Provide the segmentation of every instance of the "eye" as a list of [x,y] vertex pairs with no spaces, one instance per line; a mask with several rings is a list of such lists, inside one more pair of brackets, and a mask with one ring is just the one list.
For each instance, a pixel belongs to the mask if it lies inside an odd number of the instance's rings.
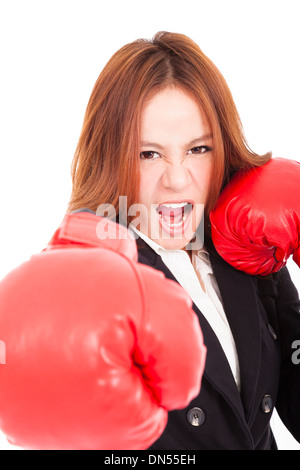
[[197,146],[199,147],[195,147],[189,150],[187,153],[190,154],[198,155],[206,153],[212,150],[212,147],[206,146]]
[[152,160],[156,159],[161,156],[156,152],[152,151],[144,151],[140,153],[140,159],[143,160]]

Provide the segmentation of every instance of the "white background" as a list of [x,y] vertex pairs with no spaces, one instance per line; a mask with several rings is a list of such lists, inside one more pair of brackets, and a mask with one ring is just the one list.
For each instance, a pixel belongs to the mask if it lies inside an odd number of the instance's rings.
[[[300,76],[299,57],[300,37],[298,0],[273,1],[265,0],[176,0],[126,1],[106,0],[0,0],[1,85],[0,90],[0,213],[1,217],[0,278],[31,255],[43,249],[62,219],[66,209],[71,189],[70,166],[80,132],[86,105],[94,84],[102,68],[114,52],[126,43],[141,37],[150,38],[159,30],[183,33],[191,37],[214,62],[226,78],[238,108],[249,144],[257,152],[264,153],[271,150],[274,156],[300,160],[299,140]],[[292,438],[275,415],[273,419],[273,427],[280,449],[300,449],[300,445]],[[300,288],[300,269],[291,261],[288,265],[296,286]],[[0,434],[0,448],[7,449],[11,447]],[[280,194],[280,180],[275,182]]]

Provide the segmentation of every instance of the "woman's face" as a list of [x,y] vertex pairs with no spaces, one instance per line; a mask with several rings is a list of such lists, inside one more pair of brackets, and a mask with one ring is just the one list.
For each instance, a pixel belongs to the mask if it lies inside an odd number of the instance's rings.
[[196,102],[189,94],[175,87],[169,87],[157,93],[146,102],[142,111],[140,159],[140,190],[139,197],[140,215],[138,219],[140,224],[139,229],[157,243],[167,249],[182,249],[191,241],[201,220],[209,189],[213,156],[211,129],[204,113]]

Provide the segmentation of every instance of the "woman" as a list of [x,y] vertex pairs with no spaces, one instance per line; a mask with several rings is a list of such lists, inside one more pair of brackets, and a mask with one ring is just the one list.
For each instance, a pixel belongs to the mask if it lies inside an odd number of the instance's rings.
[[[159,33],[151,41],[139,40],[125,46],[112,57],[98,78],[89,101],[73,165],[73,188],[69,212],[87,208],[93,211],[108,204],[114,207],[120,222],[130,226],[137,239],[140,262],[164,272],[165,276],[180,283],[190,295],[202,329],[207,350],[207,359],[200,394],[186,409],[169,413],[168,427],[150,449],[276,449],[276,444],[268,423],[275,405],[286,425],[296,438],[300,440],[299,407],[295,391],[299,373],[290,370],[291,331],[300,327],[297,315],[299,307],[298,295],[285,267],[276,275],[263,280],[238,271],[223,261],[216,251],[210,237],[209,215],[223,188],[238,169],[264,165],[271,159],[271,154],[259,155],[250,150],[244,138],[241,123],[227,84],[218,70],[193,41],[181,34]],[[125,195],[129,210],[126,218],[120,202]]]

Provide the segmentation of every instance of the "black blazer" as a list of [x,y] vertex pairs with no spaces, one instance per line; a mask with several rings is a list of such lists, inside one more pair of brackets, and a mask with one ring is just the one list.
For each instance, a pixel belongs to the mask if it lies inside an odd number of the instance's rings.
[[[207,350],[207,358],[200,393],[186,409],[169,412],[168,424],[162,435],[149,449],[155,450],[223,450],[277,449],[269,424],[271,415],[275,405],[282,420],[296,439],[300,442],[300,365],[294,364],[291,359],[293,351],[292,344],[294,340],[300,339],[300,304],[297,291],[291,280],[287,269],[283,268],[279,273],[263,279],[248,275],[233,268],[218,255],[211,243],[205,246],[209,249],[211,263],[221,294],[224,307],[235,341],[238,353],[241,378],[241,392],[239,393],[226,357],[214,332],[200,310],[193,304],[194,310],[198,316]],[[150,266],[163,272],[167,278],[177,281],[158,255],[143,240],[138,239],[139,262]]]

